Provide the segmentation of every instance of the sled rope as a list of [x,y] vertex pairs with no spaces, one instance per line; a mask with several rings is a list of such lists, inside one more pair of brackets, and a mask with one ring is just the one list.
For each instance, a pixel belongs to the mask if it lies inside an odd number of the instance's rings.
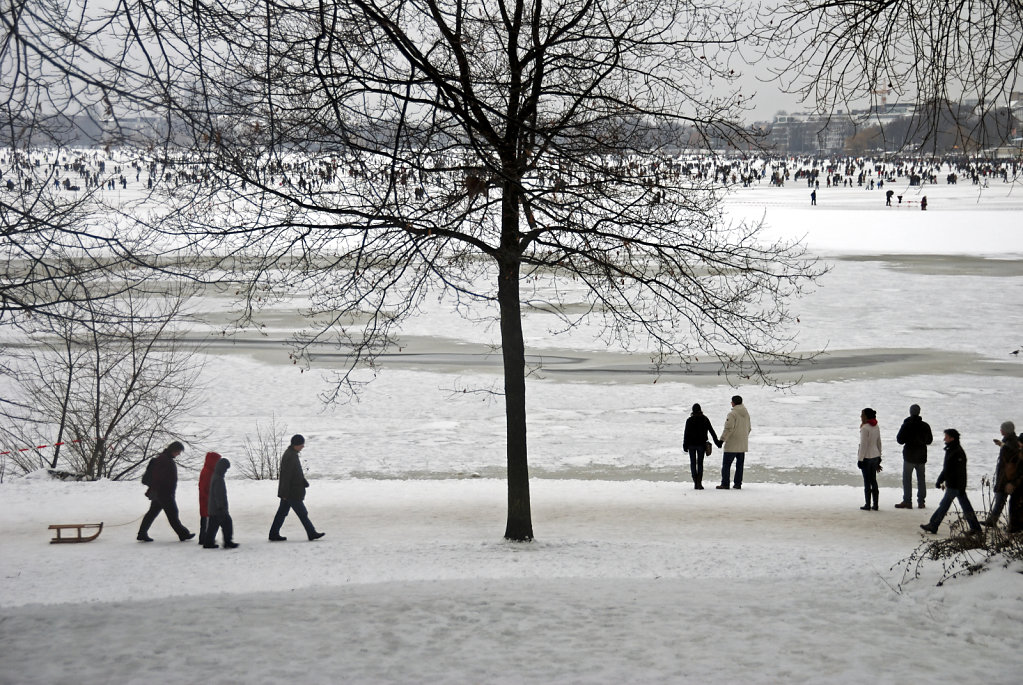
[[59,446],[67,444],[76,443],[80,442],[80,439],[74,439],[76,440],[64,441],[50,444],[38,445],[34,447],[27,447],[0,452],[0,456],[40,449]]

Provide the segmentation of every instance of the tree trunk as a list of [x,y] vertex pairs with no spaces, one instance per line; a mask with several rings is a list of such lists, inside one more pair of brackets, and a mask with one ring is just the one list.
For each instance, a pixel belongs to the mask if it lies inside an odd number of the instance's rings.
[[508,510],[505,538],[517,541],[531,541],[533,537],[531,518],[527,451],[527,432],[525,394],[525,364],[519,287],[520,261],[517,204],[509,192],[505,192],[503,201],[502,232],[502,252],[499,264],[499,279],[498,298],[500,309],[506,410]]

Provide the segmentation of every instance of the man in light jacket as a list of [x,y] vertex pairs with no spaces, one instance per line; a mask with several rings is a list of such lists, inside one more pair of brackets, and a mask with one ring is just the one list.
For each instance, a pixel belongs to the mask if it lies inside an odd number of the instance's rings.
[[323,537],[325,533],[317,532],[310,520],[303,500],[309,484],[304,475],[298,453],[304,448],[305,438],[301,435],[294,435],[290,441],[290,445],[282,456],[280,466],[278,494],[281,501],[270,530],[269,541],[274,542],[287,540],[279,533],[289,511],[294,510],[305,530],[310,541]]
[[751,431],[751,422],[749,414],[745,407],[741,396],[732,396],[731,404],[732,408],[726,419],[718,446],[723,447],[722,482],[716,489],[729,489],[731,467],[734,460],[736,466],[734,484],[734,489],[741,489],[743,474],[745,452],[748,448],[748,437]]

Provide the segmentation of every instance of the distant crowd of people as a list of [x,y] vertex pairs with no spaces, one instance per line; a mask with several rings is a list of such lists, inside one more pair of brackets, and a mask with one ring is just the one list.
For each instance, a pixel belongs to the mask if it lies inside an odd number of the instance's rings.
[[[416,168],[362,168],[340,155],[327,154],[301,159],[278,160],[235,170],[241,173],[232,177],[205,167],[189,152],[154,157],[136,149],[45,148],[18,150],[0,148],[0,188],[29,191],[47,183],[59,191],[164,189],[186,186],[231,186],[245,192],[250,185],[263,188],[287,188],[302,195],[336,191],[345,178],[370,178],[399,187],[419,201],[440,187],[472,193],[485,192],[489,181],[477,172],[478,161],[456,155],[427,154]],[[599,170],[588,165],[575,169],[536,169],[539,187],[563,188],[601,183],[604,174],[645,180],[653,188],[682,179],[749,187],[764,183],[782,188],[788,180],[804,181],[814,190],[813,203],[822,184],[827,188],[881,188],[904,179],[911,187],[937,183],[943,173],[947,184],[955,184],[960,177],[987,186],[990,181],[1017,182],[1023,170],[1020,161],[962,157],[933,158],[912,156],[875,159],[868,157],[730,157],[718,155],[686,154],[668,157],[634,155],[616,161],[606,160]]]
[[[993,440],[1000,450],[996,466],[992,507],[983,521],[979,520],[967,494],[967,459],[957,428],[948,428],[943,431],[944,462],[934,487],[945,492],[930,520],[919,527],[936,534],[953,501],[958,501],[971,535],[982,532],[982,526],[996,526],[1007,503],[1009,508],[1008,533],[1023,532],[1023,435],[1017,437],[1014,423],[1008,420],[1000,425],[1001,438]],[[719,490],[742,490],[745,458],[752,428],[751,418],[741,396],[734,395],[720,437],[699,404],[694,404],[684,427],[683,450],[688,454],[694,488],[703,491],[704,461],[715,446],[723,451]],[[236,548],[224,477],[231,462],[216,452],[207,452],[199,478],[199,544],[208,549],[218,548],[217,535],[222,532],[224,549]],[[185,450],[181,442],[173,442],[148,464],[142,480],[151,503],[143,519],[136,539],[150,543],[149,528],[162,510],[181,542],[196,536],[181,523],[176,502],[177,470],[175,459]],[[308,485],[299,456],[305,444],[304,436],[295,434],[281,457],[278,482],[279,505],[269,530],[268,541],[279,542],[288,539],[280,533],[289,513],[294,511],[310,542],[325,536],[311,523],[304,501]],[[913,480],[915,475],[917,508],[926,509],[926,466],[929,446],[934,441],[930,425],[922,419],[920,406],[913,403],[895,438],[903,452],[903,498],[894,508],[913,509]],[[878,472],[882,471],[883,443],[875,409],[867,407],[861,410],[857,461],[864,483],[864,511],[879,510]]]

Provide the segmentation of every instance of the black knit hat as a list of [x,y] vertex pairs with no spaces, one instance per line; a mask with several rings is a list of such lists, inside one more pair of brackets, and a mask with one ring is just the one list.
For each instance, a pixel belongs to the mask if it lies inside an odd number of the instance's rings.
[[297,434],[292,436],[290,443],[291,446],[304,445],[305,439],[301,434]]

